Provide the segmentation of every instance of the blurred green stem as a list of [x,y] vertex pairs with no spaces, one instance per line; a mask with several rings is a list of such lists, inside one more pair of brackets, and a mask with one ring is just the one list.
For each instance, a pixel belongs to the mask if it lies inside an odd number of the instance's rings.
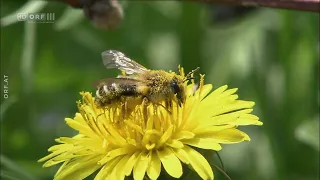
[[0,177],[1,178],[8,180],[18,180],[20,179],[15,177],[12,175],[13,174],[9,172],[2,169],[1,168]]
[[5,100],[1,103],[0,114],[0,123],[2,123],[4,119],[4,117],[3,119],[4,115],[9,107],[16,102],[17,102],[17,100],[16,96],[12,96],[14,97],[11,97],[6,100]]
[[24,24],[25,30],[24,35],[23,50],[21,60],[21,73],[23,81],[24,92],[26,93],[30,93],[32,89],[33,85],[33,63],[35,47],[36,29],[36,23],[25,22]]
[[[31,180],[35,180],[37,179],[24,169],[17,164],[12,160],[1,154],[0,156],[1,168],[1,173],[0,180],[2,176],[5,179],[16,179]],[[6,170],[2,169],[5,168]]]

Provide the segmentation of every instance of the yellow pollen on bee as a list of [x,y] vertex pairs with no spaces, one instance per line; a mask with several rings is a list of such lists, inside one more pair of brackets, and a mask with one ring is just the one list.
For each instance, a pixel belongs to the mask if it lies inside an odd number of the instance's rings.
[[143,93],[141,94],[146,94],[149,88],[146,86],[138,86],[137,89],[137,91]]

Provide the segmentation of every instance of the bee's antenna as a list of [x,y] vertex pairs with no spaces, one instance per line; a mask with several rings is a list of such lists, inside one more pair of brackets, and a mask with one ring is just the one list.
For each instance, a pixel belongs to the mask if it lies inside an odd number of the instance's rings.
[[189,80],[196,79],[193,77],[188,77],[190,78],[186,78],[182,81],[184,82]]
[[193,77],[192,76],[193,74],[201,68],[199,67],[197,67],[197,68],[188,73],[185,77],[184,82],[192,79],[196,79]]

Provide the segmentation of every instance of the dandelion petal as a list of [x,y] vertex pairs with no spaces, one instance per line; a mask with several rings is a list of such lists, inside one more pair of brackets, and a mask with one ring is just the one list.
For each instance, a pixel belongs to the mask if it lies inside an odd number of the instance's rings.
[[201,90],[200,99],[203,99],[212,89],[212,85],[211,84],[207,84],[203,86]]
[[192,138],[194,139],[184,140],[183,143],[200,148],[205,149],[209,149],[217,151],[221,150],[222,148],[219,144],[212,139],[198,138]]
[[157,179],[159,177],[161,170],[161,163],[159,158],[156,152],[153,151],[151,157],[152,155],[151,160],[149,166],[147,170],[147,173],[151,180],[152,179]]
[[202,179],[210,179],[212,180],[214,177],[213,172],[209,163],[208,162],[200,153],[193,149],[187,146],[186,145],[183,149],[186,153],[188,155],[188,159],[191,165],[194,169],[199,175]]
[[69,118],[66,118],[65,120],[68,125],[72,128],[80,132],[81,133],[86,135],[90,137],[97,137],[97,136],[87,125],[74,120]]
[[140,154],[140,152],[138,151],[136,152],[132,155],[131,156],[127,162],[124,168],[124,172],[126,176],[129,176],[131,173],[132,169],[134,166]]
[[170,147],[177,148],[182,148],[184,146],[182,142],[174,139],[173,139],[169,141],[168,140],[167,145],[169,145]]
[[[49,150],[49,151],[53,151],[52,153],[44,157],[37,161],[40,162],[47,161],[47,160],[51,159],[56,156],[66,151],[67,150],[68,150],[74,146],[70,144],[60,144],[62,145],[58,145],[52,146]],[[56,148],[58,147],[62,149],[60,149]],[[50,166],[45,166],[48,167]]]
[[164,133],[161,137],[159,141],[158,142],[157,147],[160,147],[161,146],[171,137],[173,129],[173,126],[170,126]]
[[186,139],[190,139],[194,137],[195,135],[195,134],[189,131],[181,131],[177,133],[176,133],[174,137],[175,137],[176,140]]
[[188,164],[189,164],[188,154],[182,149],[173,149],[173,151],[175,154],[183,163]]
[[166,148],[165,148],[161,151],[157,151],[157,153],[160,159],[162,164],[163,164],[164,168],[168,173],[170,175],[173,177],[177,178],[181,177],[182,173],[182,166],[180,161],[179,160],[170,149]]
[[141,153],[141,154],[137,162],[134,167],[133,172],[133,176],[135,180],[142,180],[148,167],[148,166],[150,159],[150,154],[145,153]]
[[107,177],[112,175],[113,174],[115,173],[113,172],[117,170],[113,167],[117,166],[118,162],[120,161],[121,157],[117,157],[119,158],[116,158],[112,160],[108,163],[103,166],[103,167],[99,172],[95,178],[95,180],[102,180],[107,179]]
[[118,163],[116,169],[115,167],[116,171],[117,179],[124,179],[125,175],[124,168],[126,164],[130,157],[130,155],[127,155],[123,157]]
[[213,139],[217,142],[220,143],[230,144],[234,143],[238,143],[244,141],[248,141],[250,140],[249,136],[245,133],[237,129],[227,129],[220,131],[211,133],[210,136]]
[[102,159],[98,162],[98,163],[102,165],[116,157],[122,155],[130,153],[132,150],[126,147],[122,148],[119,148],[111,151],[107,153],[107,155]]
[[[122,157],[115,158],[117,159],[115,163],[115,164],[108,168],[109,171],[113,171],[110,173],[108,171],[108,176],[110,179],[119,180],[123,180],[125,176],[125,174],[123,172],[123,168],[125,164],[124,161],[130,159],[125,157],[127,156],[124,156]],[[107,164],[109,164],[108,162]]]
[[107,171],[108,165],[104,165],[100,170],[98,174],[95,176],[94,180],[100,180],[105,179],[107,175]]
[[86,156],[88,157],[84,157],[78,158],[65,165],[63,170],[60,170],[60,173],[56,175],[54,179],[57,180],[71,179],[74,180],[80,180],[85,178],[94,172],[102,166],[100,165],[98,165],[97,162],[100,158],[101,160],[101,156]]

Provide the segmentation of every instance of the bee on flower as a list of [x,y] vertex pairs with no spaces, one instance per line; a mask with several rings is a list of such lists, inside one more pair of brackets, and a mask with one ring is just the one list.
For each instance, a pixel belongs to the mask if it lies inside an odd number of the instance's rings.
[[[103,54],[106,68],[119,68],[131,76],[127,77],[120,77],[102,82],[99,87],[94,98],[90,92],[81,92],[82,102],[78,103],[79,112],[75,114],[75,118],[66,118],[66,123],[79,133],[72,137],[62,137],[55,140],[60,143],[49,148],[50,154],[38,161],[45,162],[43,166],[48,167],[62,163],[54,178],[55,180],[70,179],[84,179],[98,170],[95,180],[116,179],[122,180],[127,176],[131,176],[136,180],[141,180],[146,177],[156,180],[164,169],[171,177],[178,178],[183,175],[182,164],[186,164],[203,179],[214,179],[214,174],[210,165],[205,157],[194,148],[198,148],[210,151],[220,151],[222,148],[220,144],[231,144],[250,140],[248,135],[237,129],[238,126],[255,125],[262,125],[257,116],[251,114],[255,102],[239,100],[236,94],[237,89],[229,89],[225,86],[220,87],[211,92],[212,84],[204,84],[204,76],[201,75],[199,86],[195,91],[194,81],[187,85],[187,80],[191,79],[193,71],[185,76],[182,67],[179,75],[172,72],[167,72],[160,70],[155,71],[144,68],[118,52],[108,51]],[[127,113],[128,109],[123,109],[123,104],[130,108],[130,116],[123,117],[122,113]],[[132,99],[142,99],[139,103],[130,104]],[[152,89],[152,82],[161,87]],[[117,108],[104,108],[114,104]],[[143,103],[144,99],[148,100],[147,106]]]
[[167,72],[163,70],[151,70],[144,67],[120,52],[113,50],[109,50],[102,53],[103,64],[109,69],[116,68],[126,73],[126,76],[122,76],[115,78],[108,78],[103,80],[98,84],[96,93],[95,102],[97,106],[101,108],[116,107],[121,103],[123,107],[122,113],[129,115],[135,105],[143,103],[145,107],[150,104],[163,106],[162,103],[165,102],[165,109],[169,110],[174,100],[180,107],[186,100],[185,94],[187,81],[191,79],[194,72],[200,68],[197,68],[189,73],[185,76],[179,75],[173,72]]

